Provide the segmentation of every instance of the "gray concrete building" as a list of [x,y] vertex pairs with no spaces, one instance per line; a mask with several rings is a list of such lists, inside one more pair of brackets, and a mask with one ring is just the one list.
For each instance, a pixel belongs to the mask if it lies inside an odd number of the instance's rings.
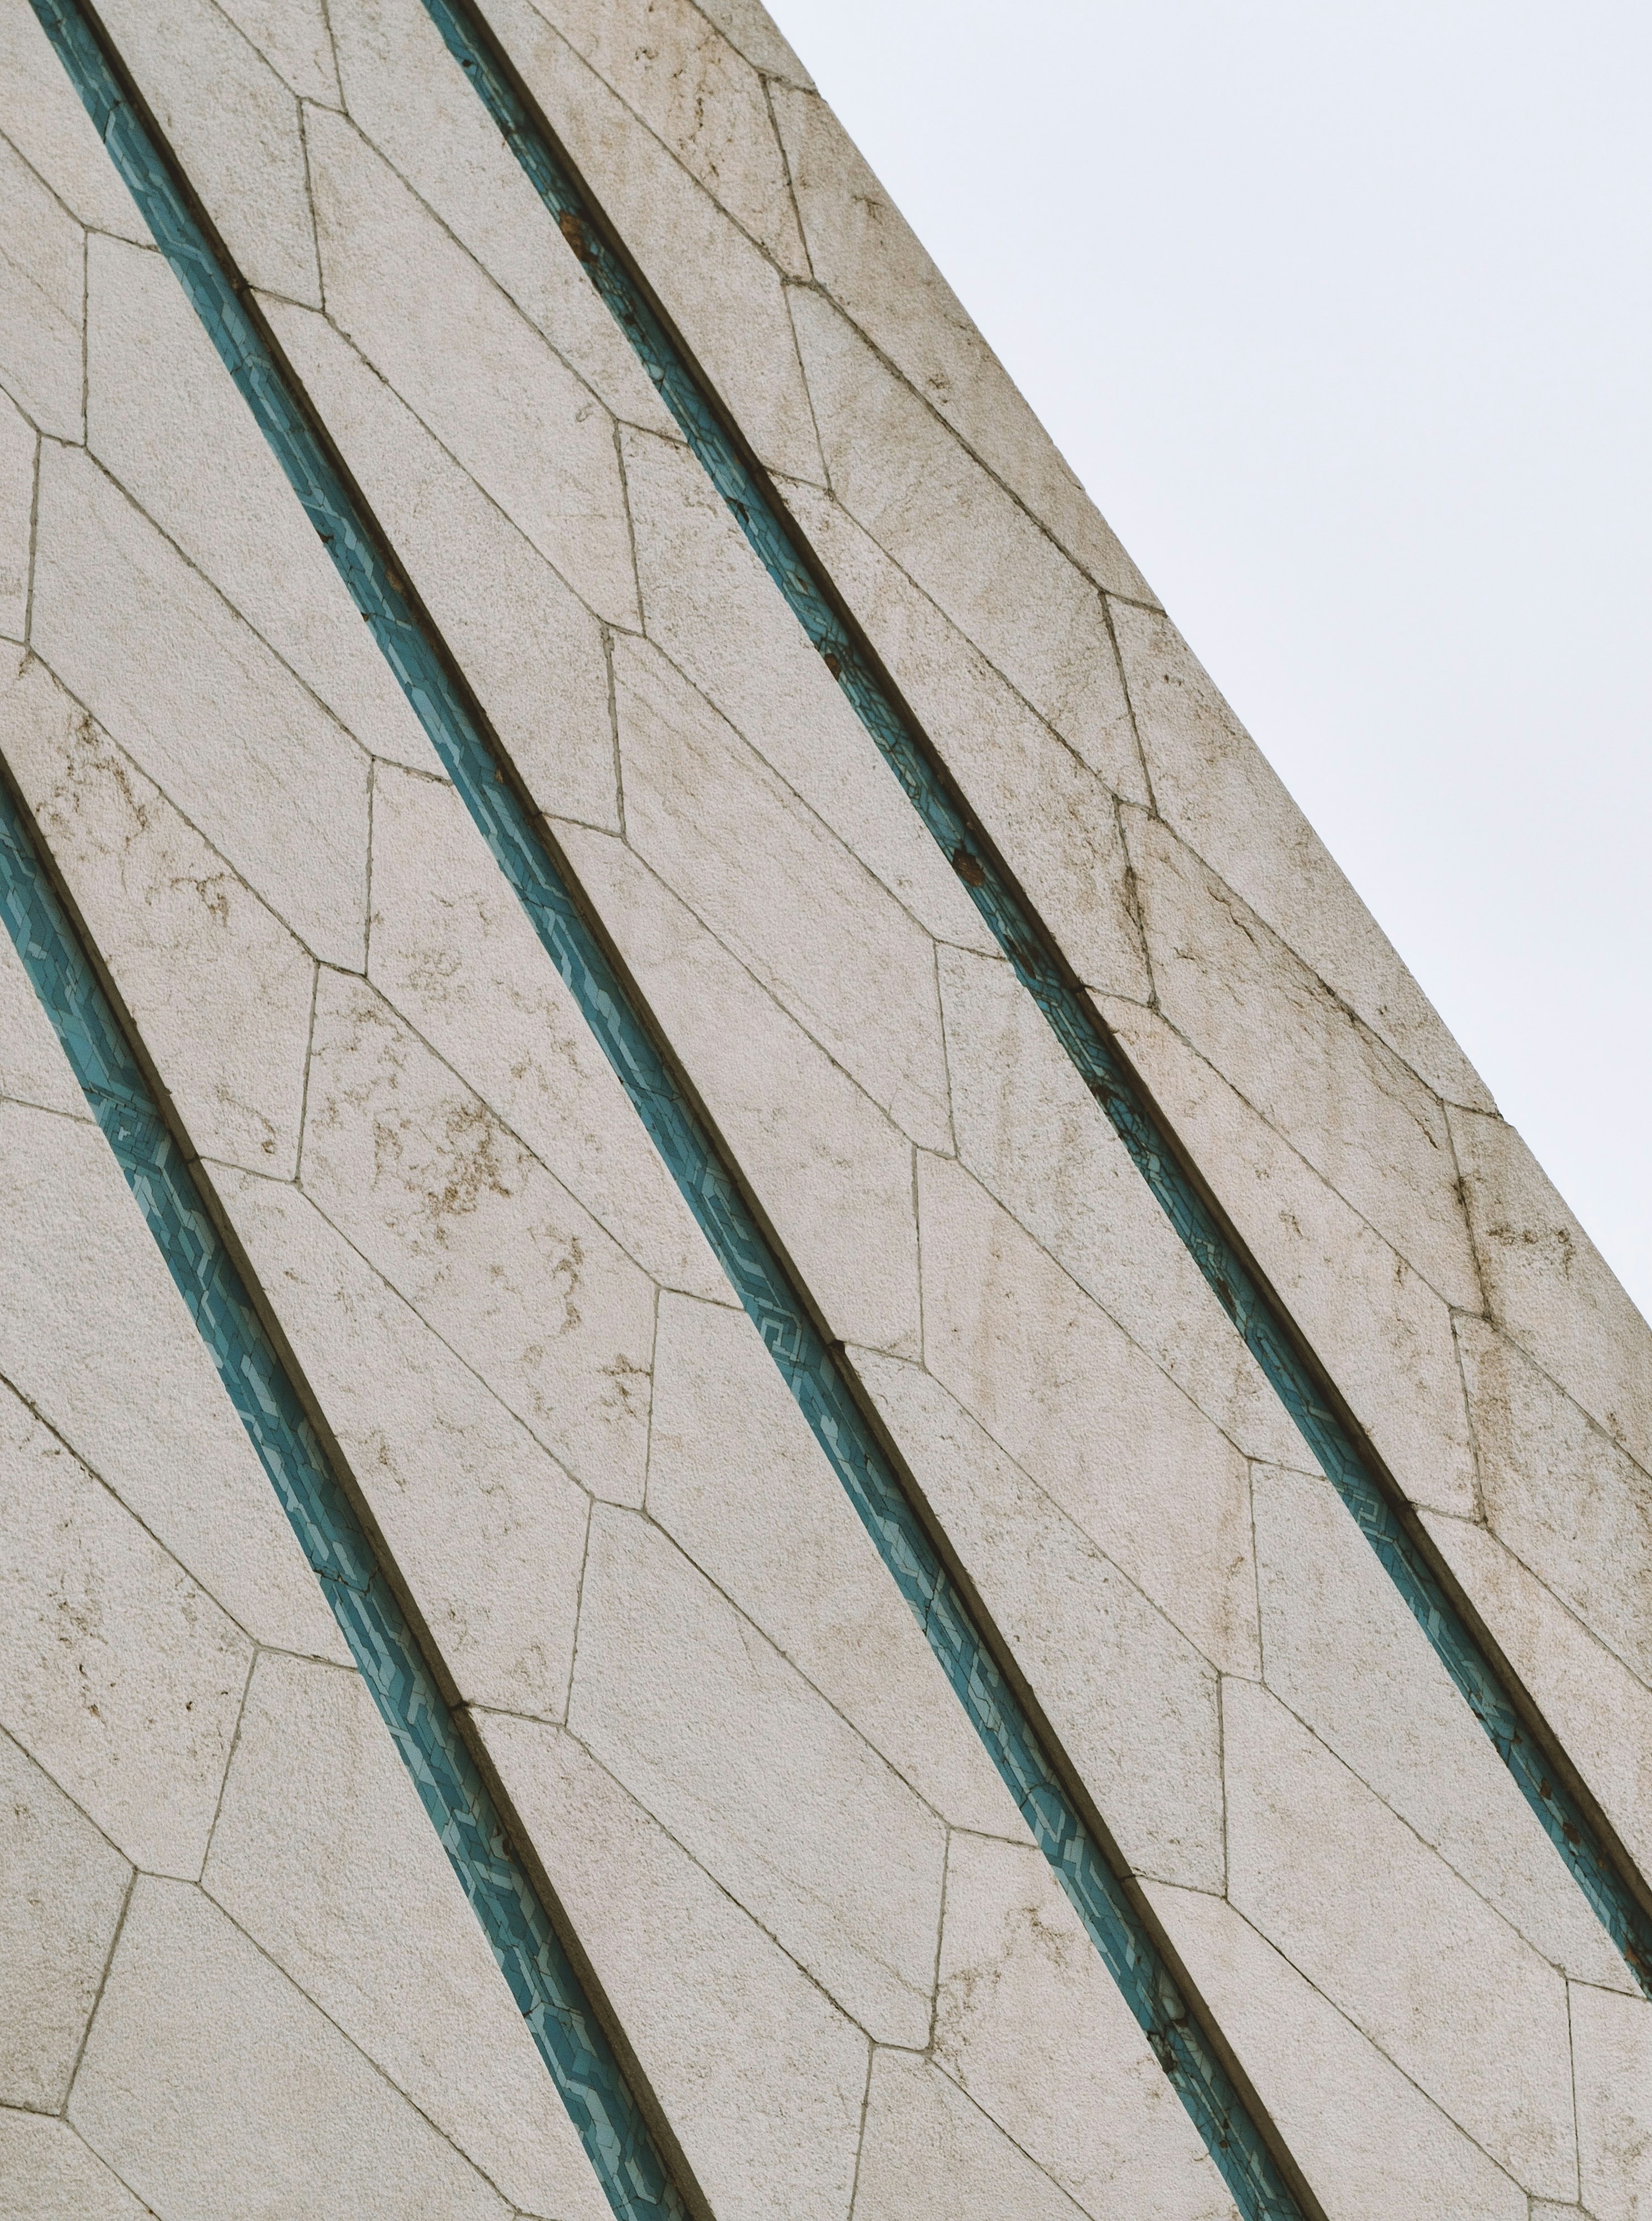
[[1652,2201],[1652,1351],[1646,1328],[753,0],[0,0],[0,2178],[3,2221],[1649,2221]]

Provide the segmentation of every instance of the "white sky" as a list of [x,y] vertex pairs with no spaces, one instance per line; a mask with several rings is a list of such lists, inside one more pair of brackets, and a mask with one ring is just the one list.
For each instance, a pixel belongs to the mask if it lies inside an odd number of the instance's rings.
[[1652,12],[1611,0],[768,0],[774,15],[1157,591],[1639,1304],[1652,1314]]

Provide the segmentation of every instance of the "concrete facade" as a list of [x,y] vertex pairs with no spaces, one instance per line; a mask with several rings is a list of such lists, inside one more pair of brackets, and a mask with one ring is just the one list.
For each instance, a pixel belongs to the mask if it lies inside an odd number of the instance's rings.
[[0,752],[11,804],[611,2050],[666,2187],[628,2192],[595,2164],[89,1098],[15,902],[0,940],[0,2216],[722,2221],[1649,2221],[1652,2012],[1643,1982],[451,48],[461,32],[550,129],[970,823],[1021,892],[1518,1720],[1630,1923],[1652,1873],[1652,1342],[1647,1330],[753,0],[103,0],[109,53],[1266,2159],[1212,2145],[63,58],[79,6],[0,0]]

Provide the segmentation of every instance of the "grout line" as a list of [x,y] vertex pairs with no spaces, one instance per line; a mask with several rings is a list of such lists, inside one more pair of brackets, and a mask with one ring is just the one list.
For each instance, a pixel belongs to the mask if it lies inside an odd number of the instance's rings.
[[100,2008],[122,1934],[140,1870],[132,1864],[92,2003],[71,2068],[60,2113],[65,2119],[90,2036],[92,2026]]

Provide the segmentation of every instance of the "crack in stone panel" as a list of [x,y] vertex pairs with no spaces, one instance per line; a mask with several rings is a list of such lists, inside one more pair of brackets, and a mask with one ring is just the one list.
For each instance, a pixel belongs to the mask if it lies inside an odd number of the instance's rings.
[[688,2221],[688,2212],[531,1880],[510,1849],[508,1833],[284,1370],[75,933],[50,886],[34,839],[5,782],[0,779],[0,910],[29,977],[334,1615],[613,2206],[623,2221],[668,2215]]
[[[1302,2221],[1302,2209],[1144,1923],[1064,1785],[863,1416],[838,1358],[595,938],[534,821],[507,779],[478,713],[404,587],[373,520],[352,494],[227,266],[195,215],[170,156],[129,98],[110,53],[78,0],[31,0],[111,154],[503,872],[634,1104],[1019,1808],[1248,2221]],[[87,967],[51,928],[59,915],[25,833],[0,840],[13,885],[17,941],[467,1886],[506,1916],[502,1962],[517,1980],[573,1983],[572,1974],[519,1870],[505,1862],[496,1817]],[[621,2215],[685,2212],[576,1987],[561,2018],[518,1993],[610,2198]],[[564,2079],[564,2028],[577,2027],[584,2080]],[[567,227],[583,257],[595,253],[576,215]]]
[[990,855],[926,738],[891,697],[855,635],[836,611],[823,572],[786,520],[781,505],[729,437],[704,381],[686,360],[606,237],[589,201],[464,0],[423,0],[423,4],[683,432],[688,442],[976,905],[1424,1632],[1608,1934],[1649,1995],[1652,1997],[1652,1922],[1592,1820],[1553,1772],[1491,1661],[1400,1518],[1388,1488],[1328,1399],[1288,1321],[1191,1182],[1109,1033],[1059,961],[1053,939]]

